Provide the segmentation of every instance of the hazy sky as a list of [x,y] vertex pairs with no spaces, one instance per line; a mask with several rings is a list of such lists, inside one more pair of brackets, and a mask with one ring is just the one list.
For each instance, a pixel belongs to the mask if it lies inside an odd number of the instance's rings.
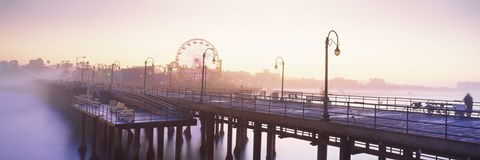
[[16,59],[25,64],[29,59],[40,58],[57,63],[63,60],[75,61],[75,57],[84,56],[92,63],[111,63],[116,60],[121,62],[122,66],[142,65],[147,56],[155,57],[155,64],[165,64],[174,60],[176,52],[182,43],[193,38],[203,38],[214,44],[223,62],[223,70],[258,72],[268,68],[273,72],[280,72],[273,68],[276,56],[282,56],[285,61],[285,76],[324,79],[325,48],[324,42],[328,32],[333,29],[339,33],[341,56],[335,57],[331,46],[329,60],[329,76],[360,80],[364,81],[374,77],[384,78],[389,82],[404,84],[415,84],[433,86],[454,86],[457,81],[480,81],[480,0],[428,0],[392,1],[354,0],[328,1],[314,0],[310,1],[254,0],[231,1],[227,0],[160,0],[143,1],[121,0],[0,0],[0,60],[9,60]]

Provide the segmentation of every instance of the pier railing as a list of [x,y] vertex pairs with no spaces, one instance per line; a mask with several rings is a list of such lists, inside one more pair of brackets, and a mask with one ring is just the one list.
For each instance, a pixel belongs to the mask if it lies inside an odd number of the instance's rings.
[[[412,134],[434,137],[445,139],[456,140],[480,143],[480,134],[475,132],[480,129],[480,113],[477,109],[472,111],[469,117],[466,111],[455,108],[458,105],[463,105],[463,101],[407,98],[389,97],[357,96],[353,95],[329,95],[329,112],[331,115],[331,122],[351,126],[356,126]],[[313,120],[320,120],[323,110],[323,96],[318,94],[307,94],[309,93],[296,94],[296,96],[286,95],[282,102],[278,96],[265,95],[264,92],[258,91],[228,90],[217,90],[206,90],[204,93],[203,103],[215,106],[220,107],[260,112],[272,115]],[[200,90],[195,89],[163,88],[149,89],[146,94],[172,98],[180,101],[198,103],[200,99]],[[143,90],[129,88],[130,91],[135,90],[140,94]],[[480,103],[474,102],[474,108],[480,107]]]
[[100,102],[94,101],[89,97],[81,96],[75,96],[72,101],[72,106],[77,109],[85,113],[104,120],[113,124],[145,123],[174,120],[178,119],[178,116],[173,115],[167,111],[161,112],[158,111],[154,112],[145,111],[140,109],[126,106],[122,103],[117,103],[114,105],[101,104]]

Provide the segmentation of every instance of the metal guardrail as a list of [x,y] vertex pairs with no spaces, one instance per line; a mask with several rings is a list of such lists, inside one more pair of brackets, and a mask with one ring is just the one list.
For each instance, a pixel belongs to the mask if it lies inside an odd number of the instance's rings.
[[[480,128],[473,124],[480,123],[480,111],[476,110],[471,111],[471,117],[465,117],[465,111],[455,110],[452,105],[464,103],[461,101],[426,99],[391,97],[358,96],[352,95],[329,95],[329,105],[332,122],[343,124],[349,126],[358,126],[383,130],[434,137],[446,139],[480,143],[480,135],[473,135],[475,130],[479,130]],[[280,101],[278,96],[268,96],[259,92],[244,92],[240,90],[207,90],[204,93],[204,103],[220,107],[252,111],[265,113],[269,115],[273,115],[313,120],[320,120],[323,106],[323,95],[303,93],[299,96],[293,96],[284,97],[284,101]],[[147,94],[172,98],[179,100],[188,102],[199,103],[200,97],[200,91],[196,89],[162,88],[155,88],[147,91]],[[129,88],[116,88],[120,91],[126,90],[136,92],[143,93],[143,89]],[[480,103],[474,101],[474,108],[480,108]],[[422,105],[413,105],[420,102]]]
[[179,117],[171,115],[167,112],[159,113],[152,113],[138,109],[127,107],[112,106],[100,103],[100,102],[93,101],[86,97],[79,96],[75,96],[72,101],[72,106],[75,108],[93,116],[100,118],[113,124],[119,124],[140,123],[144,123],[164,121],[175,120]]

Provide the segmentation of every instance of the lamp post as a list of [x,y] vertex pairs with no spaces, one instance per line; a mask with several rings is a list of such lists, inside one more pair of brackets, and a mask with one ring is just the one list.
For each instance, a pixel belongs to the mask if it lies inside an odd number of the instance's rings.
[[[162,65],[157,65],[158,69],[157,70],[163,69],[163,74],[166,75],[168,67],[166,67]],[[155,69],[154,68],[154,70],[155,70]],[[155,72],[154,71],[154,73],[155,73]],[[158,71],[158,73],[159,73],[159,72]]]
[[110,88],[112,92],[113,90],[113,81],[114,73],[114,69],[118,67],[119,70],[120,68],[120,62],[116,61],[114,61],[111,65],[111,70],[110,79],[111,77]]
[[92,71],[92,88],[95,88],[95,67],[96,65],[98,70],[99,68],[100,72],[102,68],[103,70],[104,66],[103,64],[97,64],[93,66]]
[[78,67],[78,59],[82,59],[87,57],[83,56],[80,56],[82,57],[76,57],[76,65],[75,63],[76,67],[77,69]]
[[[202,62],[202,73],[201,88],[201,92],[200,103],[203,103],[204,90],[205,86],[205,59],[207,54],[205,53],[209,50],[213,51],[214,52],[215,52],[214,48],[207,48],[204,52],[202,56],[203,57]],[[212,63],[215,63],[215,56],[212,55],[213,59],[212,58]]]
[[[325,121],[329,121],[330,120],[330,116],[328,112],[328,100],[329,102],[328,93],[328,46],[331,46],[332,44],[332,43],[336,45],[336,49],[335,49],[334,53],[337,57],[340,53],[339,47],[339,43],[338,34],[333,30],[331,30],[328,34],[326,38],[325,45],[325,55],[326,53],[325,60],[325,90],[323,102],[324,104],[324,109],[321,120]],[[336,42],[329,38],[331,33],[334,33],[336,37]]]
[[65,71],[66,64],[70,62],[68,60],[64,61],[66,60],[62,60],[62,62],[60,64],[60,68],[61,74],[60,72],[61,80],[62,82],[63,80],[63,75]]
[[280,100],[283,101],[283,99],[284,95],[283,97],[284,90],[283,92],[284,88],[284,61],[282,57],[277,57],[275,63],[275,67],[273,68],[277,69],[278,67],[279,60],[281,60],[282,70],[282,76],[281,91],[281,96]]
[[[78,59],[82,59],[87,57],[83,56],[80,56],[82,57],[76,57],[75,70],[76,72],[78,69]],[[76,73],[77,77],[76,78],[78,78],[78,73],[77,75]],[[77,79],[77,80],[78,80],[79,79]]]
[[82,67],[81,70],[81,83],[83,86],[83,76],[84,78],[83,74],[85,66],[86,65],[90,64],[89,63],[88,61],[86,62],[80,62],[82,63],[81,66]]
[[151,57],[147,57],[147,60],[146,58],[144,65],[145,63],[144,70],[144,94],[146,94],[146,79],[147,73],[146,75],[147,68],[147,64],[148,60],[151,60],[152,66],[153,68],[154,66],[154,59]]
[[169,88],[172,88],[172,68],[169,64],[168,68],[169,78]]
[[95,84],[94,86],[95,82],[95,66],[93,66],[92,69],[92,88],[94,88]]

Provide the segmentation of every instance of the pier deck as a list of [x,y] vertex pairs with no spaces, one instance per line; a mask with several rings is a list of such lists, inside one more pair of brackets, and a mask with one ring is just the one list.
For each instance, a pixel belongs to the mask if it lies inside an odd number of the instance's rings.
[[[306,135],[299,135],[311,140],[308,136],[315,138],[315,131],[319,131],[339,135],[356,137],[362,139],[369,139],[369,141],[387,143],[414,148],[422,148],[424,152],[434,152],[449,155],[464,156],[462,155],[480,156],[480,117],[479,111],[472,111],[471,117],[464,116],[464,111],[456,110],[452,105],[464,103],[460,101],[429,100],[417,99],[407,99],[387,97],[373,97],[345,96],[331,95],[329,107],[330,118],[328,122],[322,121],[323,107],[323,102],[317,99],[308,101],[303,98],[286,98],[283,102],[276,97],[228,92],[206,92],[203,98],[204,103],[199,103],[200,93],[193,90],[182,90],[174,91],[167,89],[163,91],[153,91],[148,94],[160,97],[167,97],[184,102],[189,102],[194,110],[201,110],[224,115],[248,119],[265,123],[272,123],[293,128],[302,128],[310,133]],[[417,101],[426,104],[442,104],[432,108],[410,106]]]
[[[480,157],[480,112],[474,110],[468,118],[464,110],[455,110],[454,106],[463,103],[458,101],[394,98],[396,97],[376,97],[331,95],[328,107],[330,117],[328,121],[322,120],[323,108],[322,97],[317,95],[307,95],[303,93],[290,97],[286,97],[280,101],[279,97],[267,96],[261,92],[234,90],[223,91],[219,90],[205,92],[203,96],[203,103],[199,103],[201,95],[199,89],[152,89],[144,93],[140,88],[115,88],[111,95],[121,101],[130,103],[136,112],[126,117],[123,111],[114,110],[108,105],[97,104],[84,106],[74,104],[75,108],[87,114],[98,118],[115,127],[126,128],[161,126],[177,126],[196,125],[196,120],[192,118],[202,112],[209,112],[224,118],[215,120],[215,123],[232,123],[230,119],[246,121],[247,125],[236,122],[233,124],[274,133],[284,137],[292,137],[309,141],[315,145],[321,143],[338,146],[346,145],[338,139],[352,139],[354,144],[365,144],[363,148],[356,146],[351,151],[383,155],[393,158],[400,158],[397,153],[379,153],[380,144],[396,147],[403,151],[415,152],[418,158],[428,154],[459,158],[472,157]],[[415,106],[414,103],[433,104],[434,108],[423,106]],[[330,136],[329,140],[323,140],[319,142],[321,136]],[[266,128],[271,125],[277,126],[272,130]],[[258,122],[261,127],[256,126]],[[76,97],[74,100],[81,100]]]
[[111,126],[118,128],[133,128],[137,127],[158,126],[163,126],[167,127],[180,126],[178,125],[185,126],[196,125],[196,119],[193,119],[193,117],[181,116],[177,114],[173,114],[169,112],[153,112],[136,107],[132,105],[128,105],[128,107],[123,108],[119,108],[96,102],[77,96],[73,100],[73,107],[83,113],[92,117],[95,117]]

